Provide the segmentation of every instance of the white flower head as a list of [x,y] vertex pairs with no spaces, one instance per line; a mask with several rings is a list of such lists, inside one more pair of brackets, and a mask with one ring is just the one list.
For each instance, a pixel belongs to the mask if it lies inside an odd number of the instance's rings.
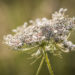
[[[4,40],[6,44],[14,48],[19,48],[23,46],[24,45],[32,45],[32,46],[37,44],[41,44],[44,40],[44,42],[49,44],[48,47],[46,44],[46,48],[50,50],[52,50],[49,48],[53,48],[53,49],[56,47],[52,47],[51,44],[54,43],[55,42],[57,44],[63,44],[62,46],[66,49],[70,50],[71,48],[71,50],[75,48],[75,46],[71,43],[73,42],[68,41],[68,40],[67,38],[72,29],[74,29],[75,27],[75,19],[74,17],[72,18],[67,17],[65,14],[65,12],[68,10],[66,9],[61,8],[59,11],[52,14],[52,19],[48,19],[44,17],[45,18],[40,19],[42,18],[37,18],[35,21],[31,20],[30,19],[29,23],[25,22],[24,25],[17,27],[17,29],[13,29],[12,31],[16,33],[13,35],[9,34],[6,36],[4,36]],[[50,41],[51,42],[53,43],[50,44]],[[40,51],[38,50],[39,51],[35,54],[38,55],[36,54]],[[29,24],[31,25],[28,25]]]

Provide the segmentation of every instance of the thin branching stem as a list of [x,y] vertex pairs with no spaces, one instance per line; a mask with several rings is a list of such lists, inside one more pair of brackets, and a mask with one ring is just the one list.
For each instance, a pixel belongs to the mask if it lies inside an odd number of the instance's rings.
[[35,59],[37,60],[34,60],[31,64],[31,65],[35,63],[36,61],[42,57],[42,55],[39,56]]
[[39,75],[39,73],[41,69],[45,58],[43,56],[38,69],[36,75]]

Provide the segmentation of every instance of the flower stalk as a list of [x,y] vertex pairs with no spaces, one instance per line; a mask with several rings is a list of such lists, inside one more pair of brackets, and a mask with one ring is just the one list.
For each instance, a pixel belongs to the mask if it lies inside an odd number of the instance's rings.
[[51,65],[50,61],[46,52],[45,56],[45,60],[47,64],[48,69],[50,73],[50,75],[54,75]]
[[43,56],[38,69],[36,75],[39,75],[39,73],[41,69],[45,58]]
[[45,49],[46,48],[43,48],[43,52],[45,59],[45,60],[47,64],[47,65],[50,75],[54,75],[51,65],[50,61],[48,57],[48,55]]
[[37,71],[36,75],[39,75],[39,73],[41,69],[44,62],[45,59],[45,61],[47,64],[47,65],[50,75],[54,75],[51,65],[50,60],[49,60],[47,52],[46,53],[45,48],[43,48],[43,56],[41,62]]

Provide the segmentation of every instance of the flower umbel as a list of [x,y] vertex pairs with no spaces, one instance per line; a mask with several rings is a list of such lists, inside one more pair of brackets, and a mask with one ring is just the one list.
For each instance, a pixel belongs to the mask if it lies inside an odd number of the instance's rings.
[[48,57],[47,52],[53,53],[55,55],[61,55],[62,52],[67,52],[74,51],[75,49],[75,45],[70,41],[68,41],[69,35],[70,37],[71,32],[75,27],[75,20],[74,16],[73,18],[68,17],[68,15],[65,15],[65,12],[68,10],[66,9],[61,8],[57,13],[56,11],[53,15],[52,13],[52,19],[42,18],[43,19],[37,18],[35,21],[31,20],[30,19],[29,23],[25,22],[24,25],[21,26],[16,29],[11,30],[16,34],[12,35],[11,34],[4,36],[4,43],[10,46],[15,49],[23,51],[33,51],[36,53],[31,53],[31,56],[34,57],[34,56],[38,59],[39,57],[43,57],[38,70],[37,73],[37,75],[38,75],[40,69],[42,65],[44,60],[46,60],[47,65],[49,70],[51,74],[52,75],[54,75],[52,70],[51,67]]

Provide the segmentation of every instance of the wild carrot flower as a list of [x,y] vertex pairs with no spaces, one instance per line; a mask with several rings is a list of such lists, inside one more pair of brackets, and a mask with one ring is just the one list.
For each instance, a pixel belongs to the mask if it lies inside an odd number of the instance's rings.
[[23,25],[12,30],[15,34],[13,35],[9,34],[4,36],[4,43],[8,45],[17,50],[28,51],[32,51],[33,48],[34,50],[35,48],[36,52],[30,55],[33,57],[35,56],[36,58],[40,56],[42,56],[42,58],[39,68],[37,72],[37,75],[38,75],[39,71],[44,60],[45,59],[47,63],[48,68],[51,74],[52,75],[53,75],[53,71],[52,71],[50,63],[48,57],[47,52],[53,53],[55,55],[61,55],[62,52],[67,52],[74,51],[75,49],[75,45],[70,41],[68,41],[69,35],[70,37],[71,32],[75,27],[75,20],[74,16],[73,18],[68,17],[68,15],[65,15],[65,12],[68,10],[66,9],[61,8],[59,11],[52,14],[52,19],[42,18],[43,19],[37,18],[35,21],[31,20],[30,19],[29,23],[25,22],[24,25]]

